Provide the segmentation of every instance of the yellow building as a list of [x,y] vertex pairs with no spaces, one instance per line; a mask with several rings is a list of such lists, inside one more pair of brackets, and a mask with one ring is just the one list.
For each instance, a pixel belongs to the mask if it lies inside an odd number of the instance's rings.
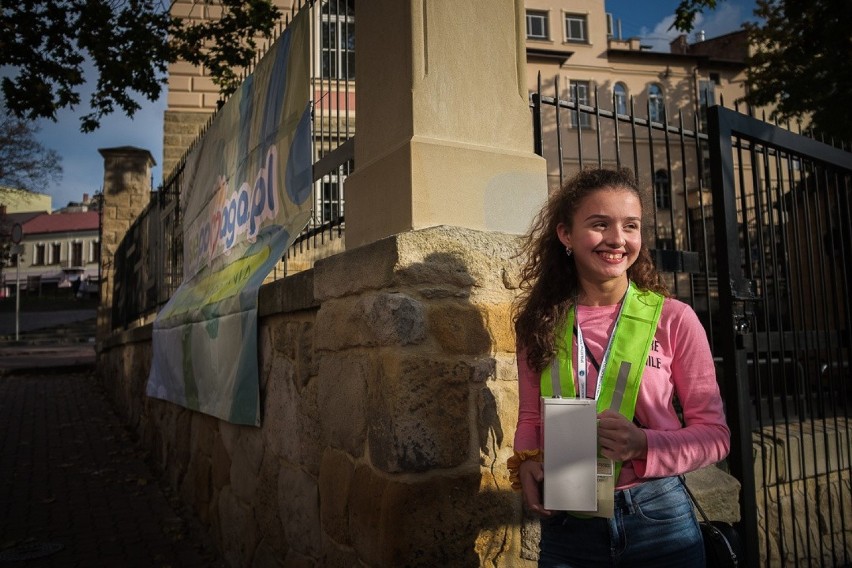
[[[744,31],[689,44],[684,35],[673,42],[669,53],[646,50],[637,38],[620,39],[613,28],[613,15],[606,13],[604,0],[526,0],[525,7],[527,65],[526,80],[530,93],[538,89],[540,76],[543,95],[614,110],[623,115],[649,116],[653,122],[677,123],[681,112],[691,129],[694,115],[701,119],[701,109],[725,99],[729,105],[744,96],[746,42]],[[354,0],[335,0],[322,3],[319,10],[312,10],[312,25],[315,41],[312,66],[315,112],[316,160],[355,133]],[[218,89],[205,70],[180,61],[169,66],[168,106],[165,115],[163,164],[166,177],[217,106]],[[615,133],[596,129],[592,114],[564,114],[563,127],[586,130],[578,140],[593,148],[598,136],[611,139]],[[652,164],[634,163],[640,177],[645,169],[649,179],[658,178],[660,187],[666,187],[665,179],[683,178],[681,164],[667,164],[662,144],[653,161],[653,172],[646,171]],[[218,17],[217,7],[186,0],[173,3],[172,14],[197,21]],[[560,166],[554,142],[548,143],[546,133],[555,131],[555,117],[545,117],[543,156],[547,159],[551,186],[559,183]],[[317,200],[318,217],[323,217],[323,210],[333,209],[323,195],[339,194],[337,178],[318,183]],[[606,154],[600,157],[602,165],[612,166],[619,162],[611,145],[603,144]],[[562,166],[566,172],[580,164],[567,145]],[[275,4],[287,15],[292,7],[292,1],[276,0]],[[693,193],[698,187],[698,181],[691,172],[686,182]],[[647,135],[642,146],[637,152],[642,157],[649,152]],[[686,171],[695,172],[697,167],[686,165]]]
[[34,212],[52,212],[52,199],[50,195],[12,188],[4,186],[0,186],[0,206],[4,207],[7,214]]

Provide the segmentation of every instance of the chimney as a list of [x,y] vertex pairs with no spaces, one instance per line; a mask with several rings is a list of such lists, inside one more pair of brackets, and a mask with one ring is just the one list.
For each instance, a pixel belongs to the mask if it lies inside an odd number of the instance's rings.
[[700,30],[696,32],[695,37],[696,42],[704,42],[706,38],[705,37],[705,32],[704,30]]
[[670,42],[670,53],[684,54],[688,52],[688,44],[687,37],[685,34],[681,34]]

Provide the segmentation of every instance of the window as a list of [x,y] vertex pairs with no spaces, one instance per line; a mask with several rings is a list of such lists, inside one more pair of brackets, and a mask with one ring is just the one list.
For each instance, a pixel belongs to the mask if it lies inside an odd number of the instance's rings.
[[82,242],[74,242],[71,246],[71,259],[70,266],[78,267],[83,265],[83,254],[82,256],[83,249]]
[[335,79],[355,79],[355,71],[354,0],[332,0],[325,3],[322,9],[322,17],[320,34],[321,38],[321,77]]
[[664,115],[664,105],[663,92],[661,86],[657,84],[651,84],[648,88],[649,116],[649,120],[656,122],[662,122]]
[[669,209],[671,208],[670,182],[668,172],[665,170],[661,169],[656,171],[654,178],[654,187],[655,203],[658,210]]
[[61,257],[61,247],[60,243],[53,243],[51,245],[50,264],[59,264]]
[[[569,96],[570,100],[574,101],[579,105],[589,105],[589,95],[590,83],[587,81],[569,81]],[[579,118],[579,127],[586,128],[590,127],[590,114],[576,110],[578,111],[572,111],[572,127],[578,128],[578,116]]]
[[627,88],[623,83],[619,82],[615,84],[613,91],[614,99],[614,109],[617,114],[627,115]]
[[344,201],[342,191],[342,187],[339,176],[331,174],[323,177],[321,181],[318,185],[319,190],[317,195],[316,212],[316,224],[318,225],[339,220],[344,214]]
[[573,14],[565,14],[565,40],[568,42],[587,42],[587,21],[586,16]]
[[[708,116],[707,111],[709,107],[715,105],[715,87],[716,83],[713,79],[711,73],[711,80],[699,80],[699,107],[698,111],[700,128],[702,132],[708,132]],[[701,159],[703,160],[702,179],[705,188],[711,187],[711,179],[709,164],[709,148],[706,141],[701,140],[699,145],[701,149]]]
[[89,258],[91,263],[100,263],[100,245],[98,241],[92,241],[90,244],[90,253]]
[[657,225],[655,248],[659,250],[674,250],[674,241],[672,233],[671,225],[661,223]]
[[707,109],[715,104],[715,83],[711,80],[699,80],[699,107],[700,119],[703,131],[707,132]]
[[32,265],[46,265],[46,248],[44,244],[35,244],[33,252],[33,260]]
[[549,39],[549,17],[548,12],[528,10],[526,13],[526,33],[528,39],[534,39],[545,40]]

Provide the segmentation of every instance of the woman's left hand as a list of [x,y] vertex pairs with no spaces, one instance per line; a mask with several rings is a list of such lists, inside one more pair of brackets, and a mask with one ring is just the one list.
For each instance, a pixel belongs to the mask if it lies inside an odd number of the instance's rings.
[[626,461],[634,459],[644,459],[647,454],[647,439],[644,431],[622,415],[612,409],[607,409],[597,415],[598,421],[598,438],[601,454],[614,461]]

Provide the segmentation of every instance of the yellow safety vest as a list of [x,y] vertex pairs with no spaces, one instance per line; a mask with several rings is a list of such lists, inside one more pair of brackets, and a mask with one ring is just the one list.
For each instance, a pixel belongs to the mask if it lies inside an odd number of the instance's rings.
[[[614,336],[602,361],[606,360],[603,377],[597,377],[602,383],[596,406],[598,413],[609,408],[617,411],[629,420],[633,420],[641,379],[659,321],[665,297],[656,292],[639,290],[631,281],[613,331]],[[554,397],[571,398],[576,397],[572,354],[575,307],[568,312],[564,328],[560,330],[556,357],[541,374],[540,385],[542,397]],[[614,472],[616,482],[621,468],[621,462],[616,462]]]

